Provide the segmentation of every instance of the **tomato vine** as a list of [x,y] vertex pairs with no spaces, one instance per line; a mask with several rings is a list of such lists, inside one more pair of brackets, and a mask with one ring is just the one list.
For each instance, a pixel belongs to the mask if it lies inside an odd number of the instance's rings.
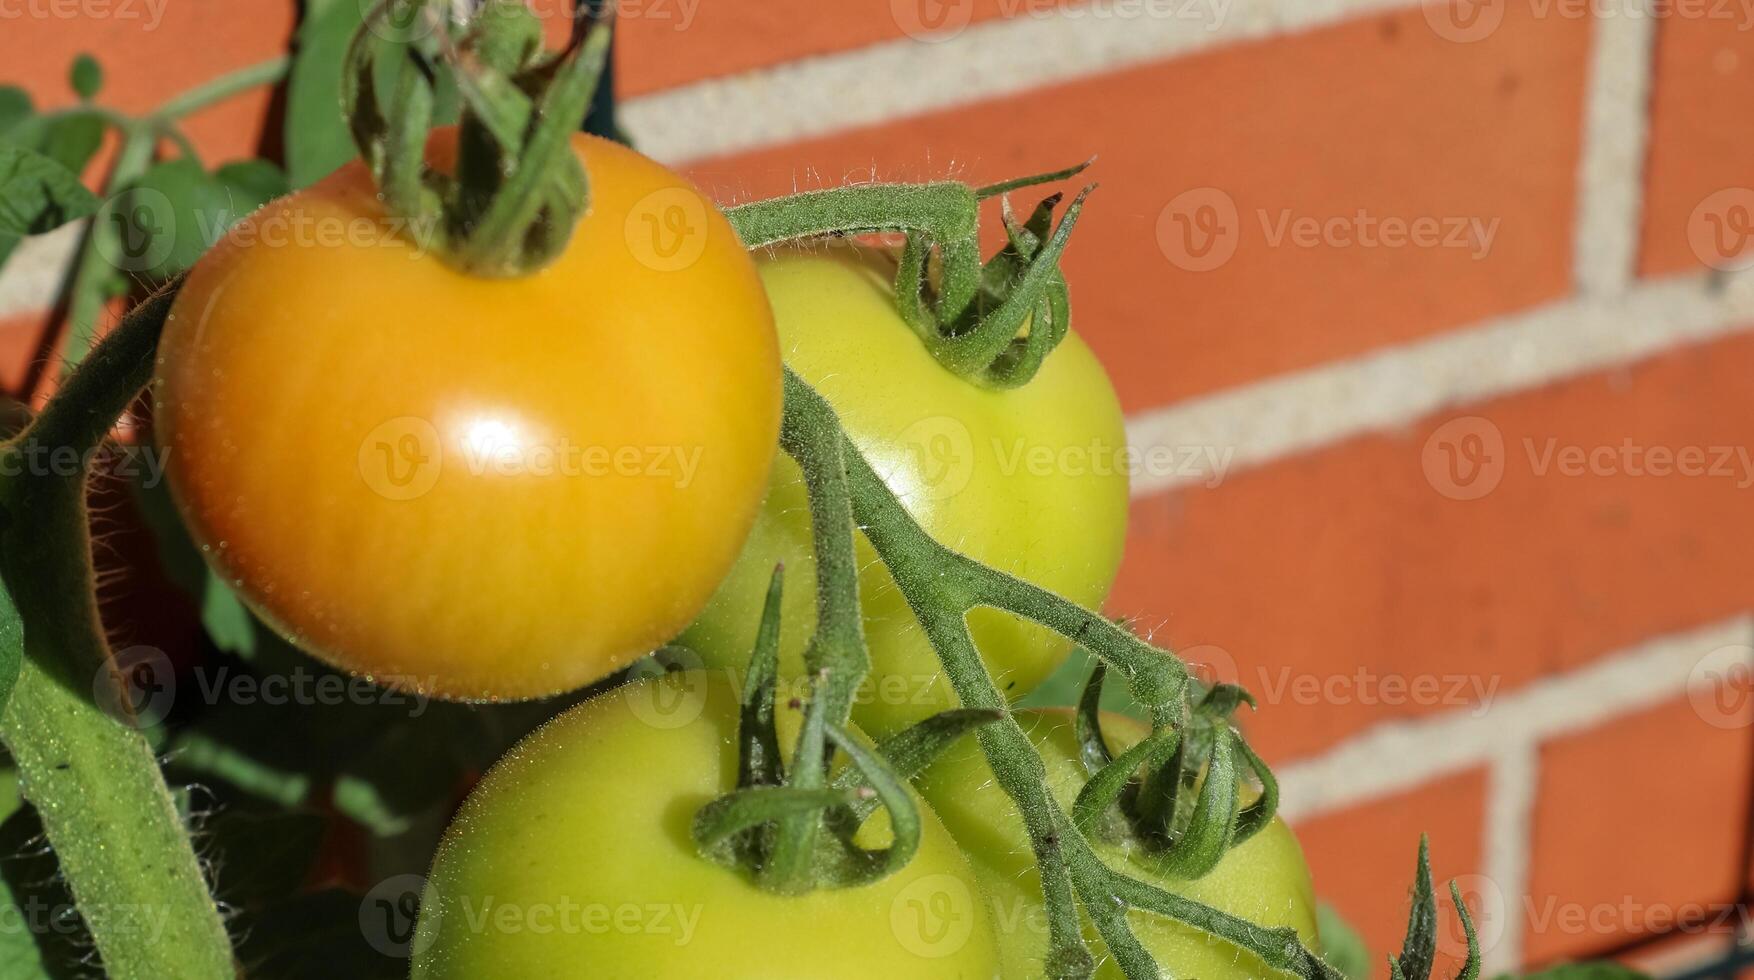
[[[781,573],[776,573],[744,698],[739,787],[698,811],[693,830],[703,856],[750,870],[764,888],[784,895],[857,884],[892,873],[912,857],[921,821],[906,782],[945,741],[972,732],[1026,826],[1042,881],[1050,934],[1045,973],[1056,978],[1090,977],[1096,962],[1082,935],[1086,916],[1126,976],[1138,980],[1162,973],[1126,921],[1130,909],[1168,917],[1230,941],[1276,969],[1314,980],[1341,976],[1289,928],[1268,929],[1111,869],[1089,840],[1097,817],[1121,805],[1132,829],[1177,874],[1199,876],[1274,815],[1274,777],[1228,720],[1247,692],[1197,686],[1180,660],[1097,613],[970,559],[926,533],[845,434],[833,406],[788,370],[780,444],[804,471],[817,561],[817,626],[804,655],[813,686],[790,773],[781,771],[772,715]],[[0,605],[0,639],[22,633],[22,665],[0,729],[109,971],[120,977],[229,977],[235,972],[225,926],[151,744],[140,734],[89,694],[124,684],[97,619],[92,590],[83,474],[46,475],[11,466],[0,483],[5,549],[0,571],[14,609]],[[344,93],[355,138],[389,206],[462,268],[486,276],[527,274],[563,247],[590,191],[565,139],[591,99],[609,39],[592,19],[557,59],[545,56],[523,5],[496,1],[478,29],[456,41],[446,29],[382,45],[369,40],[369,17],[347,55]],[[1090,188],[1075,196],[1055,223],[1060,196],[1045,197],[1022,222],[1009,211],[1008,192],[1078,175],[1084,165],[977,189],[953,182],[856,186],[743,205],[727,213],[748,248],[815,236],[901,231],[907,238],[895,284],[897,308],[942,365],[975,385],[1024,385],[1067,332],[1071,305],[1059,262]],[[1080,717],[1091,781],[1069,813],[1047,790],[1042,762],[977,653],[966,617],[984,606],[1054,629],[1101,661]],[[855,528],[869,538],[935,650],[962,705],[870,749],[848,732],[853,697],[871,667],[860,613]],[[174,282],[133,309],[24,431],[0,445],[0,458],[39,444],[88,453],[150,377],[157,343],[177,288]],[[182,111],[284,72],[276,61],[217,82],[129,126],[114,180],[137,179],[157,139]],[[1093,721],[1104,674],[1118,672],[1151,719],[1152,736],[1111,758]],[[440,174],[425,164],[424,145],[437,113],[431,71],[452,68],[466,109],[458,174]],[[1423,844],[1406,946],[1390,968],[1396,980],[1426,980],[1432,970],[1436,908]],[[981,202],[1001,198],[1007,245],[983,263],[978,238]],[[852,846],[852,832],[877,805],[888,809],[894,842],[874,852]],[[1245,764],[1264,787],[1258,801],[1238,808],[1235,783]],[[1455,895],[1469,943],[1465,980],[1479,973],[1474,926]],[[1185,771],[1206,771],[1196,801],[1179,797]],[[1189,752],[1196,717],[1214,734],[1200,753]],[[75,318],[94,316],[90,290],[76,286]],[[838,751],[853,763],[837,776],[829,764]]]
[[176,290],[164,289],[136,307],[27,427],[0,446],[0,513],[5,517],[0,577],[10,592],[23,636],[23,659],[13,696],[0,715],[0,738],[17,764],[23,796],[34,804],[110,976],[128,980],[225,978],[234,974],[228,937],[180,813],[162,775],[153,748],[132,724],[131,703],[98,619],[90,566],[84,472],[56,473],[21,464],[19,455],[38,445],[87,458],[150,377],[156,343]]

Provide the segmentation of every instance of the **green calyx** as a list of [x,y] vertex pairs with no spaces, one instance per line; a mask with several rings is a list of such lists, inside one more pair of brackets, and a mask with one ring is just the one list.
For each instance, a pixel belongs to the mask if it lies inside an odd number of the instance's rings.
[[[801,894],[820,888],[854,887],[878,880],[904,868],[918,850],[923,820],[906,782],[955,741],[976,727],[999,719],[999,712],[955,710],[935,715],[872,749],[828,715],[835,709],[825,670],[814,685],[789,768],[780,751],[775,712],[778,671],[779,617],[783,570],[775,569],[740,703],[738,788],[701,808],[691,830],[702,856],[748,873],[762,888],[782,894]],[[879,806],[888,811],[893,842],[883,849],[868,849],[854,840],[860,828]],[[832,774],[829,768],[838,750],[849,765]]]
[[[816,236],[891,233],[905,234],[895,285],[898,310],[942,366],[973,384],[1002,389],[1026,384],[1070,328],[1069,293],[1058,263],[1093,185],[1086,186],[1072,200],[1056,225],[1054,217],[1062,195],[1045,197],[1022,222],[1011,212],[1009,192],[1072,177],[1086,169],[1088,163],[979,188],[952,181],[917,184],[871,184],[808,192],[737,206],[725,212],[746,245],[752,248]],[[1007,243],[983,263],[980,252],[980,205],[993,197],[1000,198]]]
[[[1157,724],[1150,735],[1116,757],[1111,752],[1102,729],[1100,706],[1107,666],[1098,662],[1085,686],[1075,717],[1081,760],[1091,777],[1073,806],[1074,824],[1091,836],[1139,845],[1136,853],[1158,863],[1164,874],[1189,880],[1209,873],[1230,849],[1243,843],[1270,823],[1278,806],[1278,786],[1273,773],[1232,726],[1233,713],[1244,703],[1254,706],[1253,697],[1236,685],[1217,684],[1198,692],[1189,684],[1190,710],[1181,724]],[[1240,765],[1247,765],[1261,788],[1261,794],[1245,807],[1239,807]]]
[[[589,204],[588,175],[571,148],[571,137],[591,101],[608,57],[610,26],[578,8],[571,42],[557,54],[543,49],[541,24],[519,0],[487,0],[463,23],[452,18],[447,0],[381,0],[366,17],[349,48],[343,78],[343,104],[355,144],[369,166],[387,210],[408,222],[417,246],[434,251],[465,273],[487,277],[515,277],[533,272],[557,258]],[[436,171],[426,160],[427,137],[446,114],[440,105],[454,97],[458,114],[458,143],[455,172]]]

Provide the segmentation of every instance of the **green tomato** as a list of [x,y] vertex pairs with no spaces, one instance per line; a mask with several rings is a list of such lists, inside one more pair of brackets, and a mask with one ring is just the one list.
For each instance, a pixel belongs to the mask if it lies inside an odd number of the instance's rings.
[[[736,784],[738,700],[723,676],[687,672],[635,682],[569,710],[518,744],[483,778],[445,834],[427,881],[414,942],[413,980],[479,980],[502,977],[609,980],[820,980],[828,969],[840,977],[994,978],[998,953],[972,871],[943,826],[921,802],[924,828],[918,853],[901,872],[873,884],[792,897],[763,892],[744,874],[699,857],[689,831],[695,811]],[[881,848],[891,837],[881,809],[859,832],[862,845]],[[780,701],[781,744],[791,745],[799,714]]]
[[[978,746],[971,739],[958,742],[915,781],[970,858],[985,888],[1002,953],[1002,973],[1006,978],[1039,976],[1048,943],[1047,920],[1029,838],[1013,804],[994,779]],[[1277,817],[1251,839],[1227,853],[1215,869],[1197,880],[1170,879],[1118,846],[1096,842],[1097,851],[1112,868],[1208,905],[1268,927],[1291,926],[1309,948],[1319,950],[1315,899],[1309,872],[1296,837]],[[1137,937],[1167,976],[1220,980],[1253,980],[1280,975],[1257,958],[1227,941],[1149,912],[1133,911],[1128,919]],[[1079,761],[1073,713],[1063,709],[1021,711],[1016,716],[1043,757],[1052,794],[1068,808],[1088,777]],[[1105,713],[1102,724],[1113,749],[1121,751],[1148,734],[1144,725],[1123,716]],[[1097,978],[1121,978],[1111,959],[1098,967]],[[1100,938],[1087,920],[1086,937],[1094,952],[1103,950]]]
[[[759,261],[787,365],[831,401],[852,441],[927,533],[967,555],[1095,609],[1105,600],[1119,564],[1127,520],[1128,478],[1123,417],[1111,384],[1090,349],[1074,334],[1067,336],[1028,384],[1006,391],[978,388],[940,366],[898,314],[893,297],[894,255],[888,251],[837,247],[809,252],[783,251]],[[736,565],[702,615],[678,641],[713,666],[739,671],[750,653],[771,570],[782,561],[787,571],[781,670],[792,678],[802,673],[802,652],[815,621],[814,568],[807,496],[798,466],[783,455],[776,463],[768,499]],[[885,736],[957,702],[937,658],[884,565],[860,535],[861,597],[873,665],[853,718],[874,736]],[[1063,661],[1070,645],[1057,633],[984,607],[969,615],[970,627],[1000,690],[1014,700],[1031,691]]]

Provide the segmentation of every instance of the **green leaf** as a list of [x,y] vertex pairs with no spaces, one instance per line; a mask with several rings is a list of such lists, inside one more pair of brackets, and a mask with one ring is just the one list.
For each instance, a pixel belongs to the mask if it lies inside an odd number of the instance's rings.
[[274,164],[265,160],[256,159],[233,162],[220,166],[214,173],[215,178],[232,193],[234,203],[242,213],[247,213],[289,192],[291,188],[286,174]]
[[0,86],[0,139],[7,138],[8,134],[19,124],[32,116],[34,111],[31,98],[25,90],[16,86]]
[[71,221],[88,216],[97,211],[98,201],[81,183],[76,174],[45,155],[17,146],[0,144],[0,235],[19,236],[44,233]]
[[312,9],[298,31],[296,50],[288,82],[284,137],[287,170],[293,187],[306,187],[355,157],[357,152],[341,108],[341,77],[348,44],[362,21],[362,11],[369,5],[349,2],[327,2]]
[[101,144],[106,126],[105,120],[96,113],[79,110],[74,110],[52,116],[37,116],[20,129],[34,136],[32,147],[75,174],[82,174]]
[[108,205],[103,216],[119,233],[119,244],[107,258],[119,269],[141,276],[164,279],[186,270],[234,223],[250,210],[224,183],[202,169],[196,162],[185,158],[158,163]]
[[1323,946],[1323,959],[1350,980],[1370,980],[1372,961],[1371,956],[1362,938],[1340,914],[1337,910],[1325,901],[1319,901],[1317,907],[1318,930]]
[[24,631],[23,620],[4,582],[0,580],[0,711],[3,711],[10,699],[22,666],[24,650]]
[[203,627],[219,649],[248,659],[256,651],[256,631],[254,619],[232,589],[210,567],[206,572],[201,598]]
[[74,59],[70,72],[70,84],[82,101],[89,101],[96,96],[102,87],[104,79],[102,67],[94,57],[87,53],[81,53]]

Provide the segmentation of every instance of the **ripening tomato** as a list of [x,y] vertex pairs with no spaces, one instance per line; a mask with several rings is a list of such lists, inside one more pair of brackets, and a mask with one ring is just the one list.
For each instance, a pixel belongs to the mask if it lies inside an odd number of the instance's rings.
[[[1066,337],[1029,383],[1012,390],[980,389],[941,366],[897,313],[893,297],[894,255],[888,251],[837,247],[810,251],[782,251],[760,262],[787,365],[831,401],[852,440],[926,532],[963,553],[1094,609],[1104,601],[1119,565],[1127,517],[1128,485],[1123,418],[1111,384],[1090,350],[1074,333]],[[812,538],[802,474],[791,458],[780,456],[767,502],[731,575],[681,642],[714,666],[740,669],[750,654],[771,569],[780,561],[788,568],[781,669],[795,675],[802,670],[802,651],[815,622]],[[861,596],[873,667],[853,718],[874,735],[885,736],[957,702],[936,658],[889,573],[861,535]],[[1070,645],[1056,633],[985,607],[968,617],[974,636],[1000,689],[1015,700],[1034,688],[1062,661]]]
[[[1047,920],[1028,836],[1011,800],[996,783],[978,746],[970,739],[955,744],[915,782],[970,858],[985,888],[1003,957],[1002,972],[1005,977],[1039,975],[1048,943]],[[1111,868],[1266,927],[1293,927],[1308,948],[1319,950],[1315,899],[1309,872],[1296,837],[1277,817],[1252,838],[1228,852],[1214,870],[1196,880],[1170,879],[1120,847],[1097,842],[1097,850]],[[1130,912],[1129,924],[1166,976],[1221,980],[1253,980],[1282,975],[1227,941],[1149,912]],[[1063,709],[1018,711],[1017,717],[1044,760],[1050,792],[1068,809],[1088,778],[1079,759],[1073,712]],[[1104,713],[1103,728],[1116,754],[1148,734],[1147,727],[1125,716]],[[1106,980],[1118,980],[1122,975],[1111,959],[1104,961],[1095,975]],[[1099,955],[1104,950],[1095,929],[1086,922],[1086,940]]]
[[[696,615],[736,556],[763,496],[778,438],[781,368],[769,308],[752,262],[725,218],[681,177],[619,144],[579,135],[573,144],[590,177],[590,206],[559,259],[529,276],[504,279],[472,278],[413,245],[406,225],[384,213],[367,170],[358,162],[243,219],[190,273],[163,336],[156,386],[157,430],[180,511],[209,561],[262,617],[319,658],[381,682],[447,697],[496,700],[553,694],[592,682],[670,639]],[[454,134],[439,134],[429,156],[442,168],[454,154]]]
[[[477,786],[446,833],[429,875],[413,944],[413,980],[480,980],[491,977],[597,980],[820,980],[824,977],[990,980],[998,975],[997,952],[969,864],[923,802],[920,850],[900,872],[869,885],[786,897],[761,890],[745,872],[710,862],[697,853],[689,829],[697,809],[736,785],[738,698],[723,674],[693,671],[642,680],[608,692],[562,715],[513,748]],[[861,845],[882,848],[891,838],[881,809],[859,831]],[[781,746],[792,746],[801,713],[779,701]]]

